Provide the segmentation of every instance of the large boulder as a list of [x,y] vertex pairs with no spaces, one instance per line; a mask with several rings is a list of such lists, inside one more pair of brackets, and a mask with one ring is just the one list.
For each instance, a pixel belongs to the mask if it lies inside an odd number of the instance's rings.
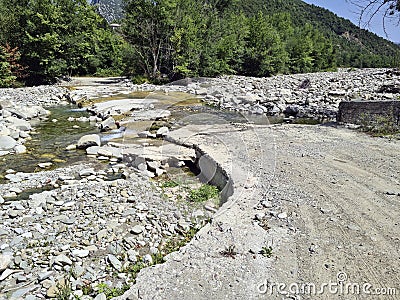
[[10,150],[14,148],[17,144],[17,141],[13,138],[9,136],[0,136],[0,150],[2,151],[6,150]]
[[96,134],[89,134],[91,135],[86,135],[81,137],[78,141],[77,146],[78,149],[84,149],[88,148],[92,146],[101,146],[101,143],[100,136]]

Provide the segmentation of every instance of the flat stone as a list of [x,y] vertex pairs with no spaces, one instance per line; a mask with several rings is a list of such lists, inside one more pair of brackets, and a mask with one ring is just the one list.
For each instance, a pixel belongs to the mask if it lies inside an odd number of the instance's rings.
[[6,269],[8,266],[12,261],[13,257],[11,253],[7,253],[3,254],[0,254],[0,272]]
[[46,272],[39,273],[38,276],[39,282],[43,281],[50,277],[52,274],[53,276],[54,271],[44,271]]
[[100,148],[100,146],[90,146],[92,147],[88,147],[86,150],[86,154],[89,155],[97,155]]
[[135,234],[140,234],[144,231],[144,227],[140,225],[135,225],[135,226],[131,228],[131,232]]
[[17,144],[16,140],[13,138],[9,136],[0,136],[0,149],[1,151],[10,150],[14,148]]
[[110,157],[112,156],[112,152],[107,150],[108,149],[102,148],[101,147],[98,151],[97,155],[103,156],[106,157]]
[[22,154],[27,152],[27,148],[23,145],[19,145],[15,146],[14,150],[16,154]]
[[122,267],[122,264],[120,260],[118,260],[118,258],[111,254],[108,254],[108,259],[112,266],[114,268],[118,271],[120,271]]
[[56,256],[54,260],[55,263],[61,265],[72,265],[72,261],[64,254],[59,254],[61,255]]
[[146,138],[150,136],[148,135],[151,135],[151,132],[149,131],[144,131],[137,133],[138,136],[142,138]]
[[54,164],[50,162],[47,162],[43,163],[39,163],[38,165],[39,167],[44,169],[47,168],[51,167],[51,166]]
[[61,222],[67,225],[71,225],[75,223],[76,221],[76,219],[74,218],[68,218],[66,219],[60,220]]
[[[12,293],[10,299],[21,299],[28,293],[33,290],[37,289],[39,286],[35,285],[37,286],[30,286],[18,289]],[[37,300],[38,298],[32,295],[27,295],[25,298],[25,300]]]
[[84,177],[94,175],[96,175],[96,173],[94,169],[92,168],[87,168],[89,169],[84,169],[79,172],[80,177]]
[[5,175],[5,178],[9,180],[14,183],[17,183],[22,181],[22,178],[19,176],[15,174],[9,174]]
[[72,254],[73,256],[81,258],[86,257],[89,255],[89,250],[82,250],[76,249],[72,251]]
[[5,269],[2,273],[0,277],[0,282],[4,280],[12,274],[13,274],[17,272],[21,272],[21,270],[15,270],[9,269]]
[[148,169],[152,171],[154,171],[159,168],[161,167],[161,163],[158,161],[150,161],[148,162],[147,163]]

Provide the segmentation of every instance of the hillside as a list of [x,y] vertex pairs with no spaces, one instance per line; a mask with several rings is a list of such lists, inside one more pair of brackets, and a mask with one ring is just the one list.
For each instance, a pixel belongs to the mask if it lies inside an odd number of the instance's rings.
[[[309,23],[319,30],[327,37],[332,40],[336,50],[338,66],[349,67],[374,67],[397,66],[400,60],[400,46],[382,38],[367,30],[361,29],[348,20],[340,17],[326,9],[313,5],[308,4],[300,0],[249,0],[247,1],[238,1],[235,5],[249,16],[253,16],[260,11],[270,14],[284,12],[290,14],[295,25],[300,26]],[[92,0],[91,4],[96,5],[99,12],[109,23],[119,19],[123,16],[121,0]]]
[[259,11],[263,11],[269,14],[280,12],[290,13],[294,22],[300,26],[309,23],[317,28],[333,41],[337,52],[337,62],[339,66],[368,67],[393,66],[398,64],[400,60],[400,47],[394,43],[384,39],[369,31],[361,29],[350,21],[340,17],[326,9],[313,5],[308,4],[300,0],[248,0],[240,3],[239,7],[243,9],[247,15],[253,15]]

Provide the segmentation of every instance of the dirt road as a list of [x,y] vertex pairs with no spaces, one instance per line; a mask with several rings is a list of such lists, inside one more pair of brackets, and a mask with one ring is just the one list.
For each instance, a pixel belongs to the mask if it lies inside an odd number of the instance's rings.
[[[192,135],[193,142],[225,168],[235,183],[235,193],[221,208],[210,224],[201,230],[189,244],[178,252],[170,255],[166,263],[142,270],[137,279],[137,283],[121,299],[342,299],[400,299],[400,161],[400,141],[372,137],[350,130],[325,126],[275,125],[271,127],[257,126],[229,132],[228,127],[208,129],[208,134]],[[185,140],[191,135],[189,129],[180,133]],[[227,255],[228,246],[235,246],[234,251]]]
[[[299,282],[316,284],[318,288],[322,283],[337,282],[338,277],[345,284],[351,284],[361,289],[360,295],[345,290],[342,294],[326,292],[311,299],[400,299],[400,293],[400,223],[400,142],[386,139],[370,137],[364,134],[342,129],[315,127],[275,127],[277,146],[277,160],[276,181],[271,192],[289,212],[296,230],[290,247],[293,252],[282,256],[275,267],[288,271],[296,271]],[[296,261],[297,270],[290,270],[285,267],[287,261]],[[394,293],[397,289],[397,296],[389,295],[376,295]],[[377,293],[372,296],[365,293]],[[362,291],[364,284],[367,291]]]

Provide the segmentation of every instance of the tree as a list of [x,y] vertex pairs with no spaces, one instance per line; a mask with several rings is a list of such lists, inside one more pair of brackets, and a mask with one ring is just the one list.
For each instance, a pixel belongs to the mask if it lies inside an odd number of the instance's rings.
[[8,87],[16,85],[16,79],[25,77],[25,72],[26,68],[22,66],[19,62],[20,58],[20,54],[17,47],[11,48],[9,44],[4,45],[6,46],[0,46],[0,87]]
[[[259,12],[258,15],[249,19],[249,26],[250,30],[246,47],[246,52],[244,66],[243,65],[245,74],[255,76],[268,76],[285,72],[289,57],[285,49],[285,43],[281,39],[280,34],[284,34],[283,32],[279,32],[277,27],[273,26],[271,19]],[[291,24],[287,24],[289,28],[285,28],[289,31],[292,27]]]
[[400,24],[400,0],[346,0],[359,8],[360,12],[359,23],[365,22],[365,25],[368,26],[372,20],[377,14],[382,13],[383,15],[382,22],[383,28],[386,34],[386,20],[396,20],[397,23]]
[[136,68],[141,70],[147,77],[154,79],[159,79],[164,69],[170,69],[169,65],[172,51],[171,44],[171,39],[175,22],[173,18],[172,10],[177,7],[177,2],[173,0],[162,0],[158,1],[146,0],[128,0],[125,4],[125,13],[126,17],[123,21],[123,33],[128,42],[132,45],[134,52],[138,58],[135,62]]

